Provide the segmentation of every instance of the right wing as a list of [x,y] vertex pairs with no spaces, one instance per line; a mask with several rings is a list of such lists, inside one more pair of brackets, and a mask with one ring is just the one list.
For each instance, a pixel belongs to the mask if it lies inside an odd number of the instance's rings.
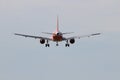
[[49,38],[37,36],[28,35],[15,33],[15,35],[26,37],[28,37],[38,39],[43,39],[47,40],[51,40],[53,39]]
[[80,36],[68,37],[70,38],[65,38],[62,40],[68,40],[77,38],[78,39],[86,37],[92,37],[90,36],[100,35],[102,33],[96,33],[94,34],[86,35]]

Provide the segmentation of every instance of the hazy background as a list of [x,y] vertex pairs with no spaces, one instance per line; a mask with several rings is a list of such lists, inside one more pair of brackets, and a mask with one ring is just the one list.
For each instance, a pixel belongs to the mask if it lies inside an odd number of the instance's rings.
[[[120,80],[120,0],[0,0],[0,80]],[[55,31],[56,25],[56,18],[59,14],[60,26],[60,30],[64,32],[76,32],[69,36],[80,35],[84,35],[98,32],[102,32],[102,35],[89,38],[85,38],[78,40],[76,40],[76,44],[71,45],[70,48],[65,48],[65,42],[62,42],[59,47],[56,47],[54,42],[50,42],[51,46],[50,48],[45,48],[44,45],[41,45],[38,40],[27,38],[16,36],[14,34],[15,32],[18,33],[43,36],[49,37],[50,36],[41,34],[41,32],[51,32]],[[65,35],[68,36],[70,35]]]

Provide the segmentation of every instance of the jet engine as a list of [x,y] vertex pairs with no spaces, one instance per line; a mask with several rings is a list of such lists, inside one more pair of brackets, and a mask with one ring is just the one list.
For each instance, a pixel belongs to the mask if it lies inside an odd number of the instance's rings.
[[40,43],[43,44],[45,43],[45,39],[40,39]]
[[70,39],[70,43],[73,44],[75,43],[75,39]]

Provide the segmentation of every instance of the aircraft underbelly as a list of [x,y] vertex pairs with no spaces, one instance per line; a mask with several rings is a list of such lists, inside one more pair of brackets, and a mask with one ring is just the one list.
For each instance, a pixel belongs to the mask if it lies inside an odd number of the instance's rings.
[[53,41],[62,41],[62,36],[53,36]]

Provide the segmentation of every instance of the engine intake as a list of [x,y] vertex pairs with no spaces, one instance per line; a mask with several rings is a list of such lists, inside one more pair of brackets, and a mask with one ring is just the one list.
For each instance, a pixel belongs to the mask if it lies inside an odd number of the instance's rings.
[[70,43],[73,44],[75,43],[75,39],[70,39]]
[[43,44],[45,43],[45,39],[40,39],[40,43]]

